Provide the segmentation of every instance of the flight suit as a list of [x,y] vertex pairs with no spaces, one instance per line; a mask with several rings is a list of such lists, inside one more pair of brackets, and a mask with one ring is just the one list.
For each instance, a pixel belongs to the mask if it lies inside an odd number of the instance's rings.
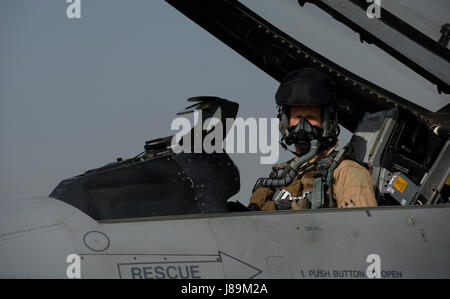
[[[366,207],[377,206],[374,183],[371,176],[365,167],[352,160],[343,160],[334,171],[333,199],[337,208]],[[293,198],[301,196],[307,192],[312,192],[314,179],[313,174],[316,162],[325,157],[333,152],[334,148],[318,154],[310,160],[302,165],[298,174],[290,185],[277,188],[287,190]],[[273,200],[274,190],[269,188],[259,187],[253,193],[251,197],[249,207],[255,210],[275,210],[275,204]],[[305,198],[296,201],[292,201],[292,210],[310,209],[310,202]]]

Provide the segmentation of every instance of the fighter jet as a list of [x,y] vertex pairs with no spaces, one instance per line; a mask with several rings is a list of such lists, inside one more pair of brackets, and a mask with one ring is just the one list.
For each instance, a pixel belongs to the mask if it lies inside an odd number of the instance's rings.
[[[129,159],[121,159],[62,181],[47,197],[30,197],[2,204],[0,211],[0,278],[127,278],[138,279],[257,278],[450,278],[450,208],[449,204],[450,181],[450,103],[434,112],[422,107],[413,99],[403,98],[359,76],[316,52],[281,30],[237,0],[166,0],[176,9],[278,81],[291,71],[304,67],[312,67],[327,73],[336,83],[340,124],[353,133],[352,141],[355,158],[370,165],[377,192],[378,207],[300,210],[251,211],[238,201],[227,201],[240,190],[239,170],[226,153],[174,153],[171,136],[155,139],[145,143],[144,152]],[[359,34],[362,40],[384,51],[435,85],[439,92],[450,93],[449,41],[449,24],[442,24],[439,39],[434,39],[389,7],[379,7],[381,18],[367,16],[371,3],[355,0],[298,1],[300,6],[315,5]],[[237,117],[238,103],[217,97],[194,97],[189,109],[201,111],[204,120],[214,115],[222,120]],[[191,142],[195,147],[195,132]],[[200,134],[209,134],[203,129]]]

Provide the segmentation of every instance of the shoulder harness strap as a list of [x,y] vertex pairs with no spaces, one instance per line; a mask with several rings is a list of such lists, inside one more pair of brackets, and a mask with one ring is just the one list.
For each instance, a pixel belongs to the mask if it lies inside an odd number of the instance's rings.
[[328,171],[334,159],[339,153],[334,151],[333,153],[326,157],[316,162],[316,165],[314,169],[313,176],[313,189],[311,195],[311,209],[315,209],[320,208],[325,206],[325,194],[327,187],[327,183]]
[[[333,194],[333,190],[334,178],[333,173],[336,168],[343,160],[349,156],[351,156],[352,148],[350,143],[345,146],[338,152],[333,152],[333,153],[317,162],[314,172],[313,189],[311,195],[311,209],[316,209],[326,207],[326,199],[330,208],[334,207],[334,202],[332,198]],[[329,198],[325,198],[327,189],[329,192]]]

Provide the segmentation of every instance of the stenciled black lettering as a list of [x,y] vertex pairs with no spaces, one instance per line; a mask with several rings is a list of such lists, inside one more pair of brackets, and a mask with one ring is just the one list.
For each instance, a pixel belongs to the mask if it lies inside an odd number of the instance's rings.
[[131,267],[131,271],[132,279],[141,279],[143,278],[141,274],[141,269],[137,267],[133,267],[132,269]]
[[158,279],[163,279],[165,278],[164,267],[158,266],[156,267],[155,268],[155,274],[156,274],[155,278]]
[[146,279],[153,279],[152,274],[153,274],[152,269],[152,267],[143,267],[144,277]]
[[[178,272],[180,276],[181,279],[187,279],[191,276],[190,275],[189,267],[187,266],[181,267],[183,266],[178,266]],[[185,272],[183,276],[183,269],[184,267]]]
[[309,273],[310,277],[319,278],[330,278],[330,271],[328,270],[309,270]]
[[176,267],[174,266],[169,266],[169,268],[168,266],[166,270],[167,276],[171,279],[177,279],[178,277],[178,275],[173,276],[170,274],[170,270],[172,269],[176,271]]
[[197,265],[191,265],[190,268],[191,278],[194,279],[200,279],[201,277],[202,276],[196,274],[198,273],[198,274],[200,273],[199,268],[199,266]]

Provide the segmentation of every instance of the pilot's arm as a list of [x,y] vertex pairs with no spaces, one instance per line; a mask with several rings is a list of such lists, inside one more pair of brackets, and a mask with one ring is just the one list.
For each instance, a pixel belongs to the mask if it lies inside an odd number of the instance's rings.
[[[335,180],[333,191],[333,198],[336,199],[338,209],[339,208],[366,207],[377,206],[374,183],[370,174],[367,169],[356,162],[351,160],[343,160],[333,172]],[[260,210],[265,211],[276,210],[275,204],[273,200],[274,191],[268,188],[262,187],[258,187],[253,193],[250,199],[249,207],[253,210]],[[303,199],[304,200],[292,201],[292,210],[298,210],[309,209],[310,206],[307,200]],[[294,194],[295,186],[298,181],[294,181],[294,183],[284,189]]]
[[[275,210],[277,209],[274,200],[273,202],[274,191],[268,188],[262,187],[258,187],[253,193],[250,199],[249,209],[260,211],[258,210],[266,211]],[[290,202],[292,210],[298,210],[309,209],[309,203],[306,198]],[[294,193],[298,188],[299,181],[295,181],[287,187],[282,188],[289,192]]]
[[375,197],[375,189],[373,180],[368,170],[356,162],[351,160],[343,160],[340,164],[334,171],[334,175],[335,181],[333,191],[333,196],[336,200],[338,208],[363,207],[367,207],[378,206]]
[[260,210],[264,211],[275,210],[275,205],[273,201],[272,202],[273,193],[274,193],[271,189],[263,187],[258,187],[253,193],[250,199],[249,208],[256,211]]

